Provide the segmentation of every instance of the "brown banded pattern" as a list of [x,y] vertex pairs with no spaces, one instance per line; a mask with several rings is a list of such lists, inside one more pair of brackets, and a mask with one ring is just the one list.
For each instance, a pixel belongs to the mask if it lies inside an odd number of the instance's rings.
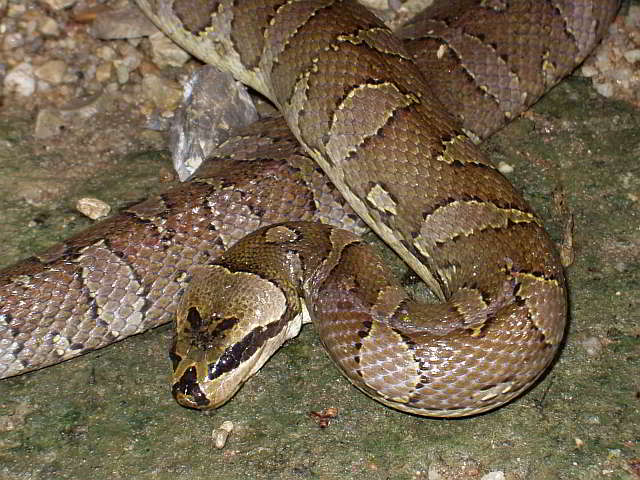
[[436,2],[398,30],[397,35],[406,39],[405,46],[422,71],[429,71],[429,84],[436,94],[461,121],[468,132],[481,139],[487,137],[538,100],[542,94],[571,72],[586,56],[605,33],[619,5],[619,0],[597,0],[577,1],[569,0],[482,2],[475,0],[455,0],[451,2]]
[[[461,132],[461,128],[431,91],[400,42],[372,15],[352,1],[312,1],[283,3],[267,23],[253,25],[248,31],[264,31],[263,60],[245,66],[266,84],[262,92],[274,101],[305,150],[322,168],[358,214],[443,297],[444,303],[437,306],[410,306],[405,299],[371,322],[370,332],[354,345],[336,344],[323,340],[333,358],[355,385],[389,406],[425,415],[455,416],[481,412],[509,400],[533,383],[551,361],[559,344],[553,342],[564,329],[566,309],[563,273],[558,258],[539,221],[523,199]],[[382,284],[370,288],[363,280],[322,293],[350,309],[340,315],[356,315],[352,307],[358,304],[358,313],[377,311],[386,296],[365,302],[357,296],[398,289],[387,277]],[[532,282],[524,282],[524,274],[536,275],[546,286],[531,297],[518,295],[521,287],[533,294]],[[316,291],[305,297],[314,322],[319,325],[324,317],[317,309]],[[234,22],[247,25],[249,9],[234,9]],[[218,389],[198,377],[198,385],[209,392],[219,405]],[[494,351],[487,363],[497,362],[494,368],[467,358]],[[430,360],[440,353],[448,359],[446,368]],[[540,327],[542,321],[554,326],[547,336]],[[352,265],[354,270],[376,262],[372,260]],[[402,305],[405,310],[396,323],[395,316]],[[551,307],[536,311],[536,306],[546,303]],[[344,278],[351,281],[356,274],[350,271]],[[292,271],[287,257],[283,270]],[[353,348],[347,361],[342,353]],[[249,259],[250,251],[237,254]],[[213,284],[211,294],[222,287]],[[262,255],[266,245],[255,249]],[[341,328],[338,318],[331,325]],[[327,249],[317,241],[316,249]],[[344,301],[352,291],[354,298]]]
[[103,221],[41,254],[0,270],[0,378],[9,377],[60,362],[170,321],[175,315],[177,303],[194,266],[206,263],[249,232],[261,226],[288,220],[306,219],[333,223],[360,233],[365,231],[364,225],[344,203],[333,186],[316,169],[312,162],[299,153],[285,126],[278,120],[267,120],[238,133],[218,149],[221,157],[234,157],[229,160],[211,160],[197,178],[187,184],[177,185],[163,194],[126,209],[120,214]]
[[[306,311],[296,310],[301,292],[331,357],[356,386],[383,403],[418,415],[461,416],[495,408],[526,390],[551,363],[563,334],[566,308],[564,277],[554,247],[526,202],[462,132],[470,131],[481,137],[521,111],[580,60],[604,32],[617,7],[617,1],[480,2],[464,0],[476,9],[468,14],[453,6],[451,15],[435,8],[433,20],[417,20],[399,32],[412,40],[400,42],[371,13],[349,0],[272,1],[136,0],[148,16],[173,39],[195,55],[226,70],[273,101],[304,149],[322,168],[331,181],[324,180],[275,122],[254,126],[252,131],[222,145],[218,155],[232,158],[213,165],[200,179],[124,212],[40,256],[0,271],[0,375],[9,376],[60,361],[162,322],[175,312],[177,298],[193,274],[199,278],[182,298],[198,298],[181,311],[185,331],[201,333],[197,341],[178,339],[172,355],[178,374],[174,395],[196,395],[195,408],[216,406],[240,387],[231,377],[251,375],[281,343],[297,333]],[[360,241],[339,230],[297,224],[266,228],[265,245],[284,247],[285,272],[250,249],[232,253],[241,263],[210,265],[197,274],[196,264],[210,262],[224,248],[255,228],[297,218],[329,221],[362,230],[355,216],[333,192],[331,182],[359,215],[402,256],[444,302],[434,305],[413,303]],[[211,278],[214,286],[228,280],[247,282],[271,301],[271,318],[258,320],[242,334],[235,328],[242,322],[237,314],[205,322]],[[209,377],[226,378],[221,401],[199,383]],[[412,60],[431,62],[430,86]],[[437,81],[436,71],[454,71],[455,82]],[[459,104],[489,112],[481,121]],[[301,291],[285,274],[304,280]],[[251,316],[251,307],[240,301],[242,313]],[[553,45],[537,41],[548,32]],[[52,292],[48,287],[54,279],[62,287]],[[214,349],[224,353],[211,359]]]

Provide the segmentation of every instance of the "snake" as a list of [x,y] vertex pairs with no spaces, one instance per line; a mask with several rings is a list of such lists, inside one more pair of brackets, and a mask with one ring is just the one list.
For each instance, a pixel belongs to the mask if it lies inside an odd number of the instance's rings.
[[[550,367],[563,340],[567,313],[566,284],[560,259],[538,216],[471,138],[482,140],[523,111],[579,64],[603,36],[619,7],[619,1],[557,0],[465,0],[435,4],[392,33],[373,13],[352,0],[136,0],[139,7],[164,33],[195,56],[227,72],[271,101],[283,116],[263,120],[239,130],[219,147],[194,179],[130,207],[51,248],[0,270],[0,379],[53,365],[173,320],[176,334],[171,349],[173,395],[182,406],[206,410],[224,405],[303,324],[311,321],[330,357],[352,385],[386,406],[423,417],[463,417],[496,409],[528,391]],[[410,297],[373,248],[359,236],[370,227],[416,272],[440,301],[432,303]]]

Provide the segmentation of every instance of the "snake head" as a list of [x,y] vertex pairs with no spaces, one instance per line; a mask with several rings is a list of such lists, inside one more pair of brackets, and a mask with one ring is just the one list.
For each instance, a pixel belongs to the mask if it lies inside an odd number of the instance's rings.
[[286,340],[296,335],[300,330],[302,319],[297,317],[289,320],[287,298],[276,285],[253,274],[245,272],[233,272],[221,265],[209,265],[195,271],[191,282],[179,304],[175,323],[176,335],[170,354],[173,363],[172,392],[175,399],[182,406],[203,410],[217,408],[233,397],[246,380],[251,377]]

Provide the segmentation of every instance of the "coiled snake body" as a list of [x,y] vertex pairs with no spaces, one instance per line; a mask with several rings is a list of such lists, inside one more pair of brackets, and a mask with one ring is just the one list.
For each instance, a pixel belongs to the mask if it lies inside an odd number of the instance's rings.
[[[192,280],[177,309],[177,336],[171,352],[174,368],[173,394],[183,406],[211,409],[227,401],[284,341],[296,335],[302,322],[311,319],[331,357],[354,385],[385,405],[420,415],[450,417],[479,413],[506,403],[530,387],[552,361],[565,331],[566,295],[562,267],[541,222],[518,193],[463,133],[462,125],[482,138],[523,109],[580,62],[602,35],[617,8],[617,1],[478,2],[472,14],[433,9],[398,32],[409,39],[403,44],[368,11],[352,1],[201,1],[137,0],[142,9],[165,33],[197,56],[226,70],[270,99],[278,107],[303,150],[323,169],[331,184],[305,158],[277,120],[255,125],[220,148],[218,155],[232,158],[215,162],[193,182],[131,208],[52,249],[0,272],[0,375],[6,377],[61,361],[164,322],[174,316],[178,294]],[[270,224],[293,220],[322,220],[357,231],[362,227],[336,196],[334,186],[359,216],[404,258],[442,300],[438,305],[412,301],[367,246],[350,232],[305,222]],[[221,249],[261,226],[220,257]],[[447,81],[457,82],[454,90],[437,93]],[[428,87],[414,59],[434,84]],[[449,114],[442,101],[456,110]],[[478,108],[487,114],[478,121]]]

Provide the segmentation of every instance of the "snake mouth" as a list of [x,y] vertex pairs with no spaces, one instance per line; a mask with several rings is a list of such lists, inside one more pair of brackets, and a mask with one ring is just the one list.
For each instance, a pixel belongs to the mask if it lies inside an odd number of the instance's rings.
[[196,368],[192,366],[186,370],[179,380],[172,385],[172,394],[175,400],[181,405],[188,408],[199,409],[204,409],[211,408],[210,401],[202,390],[197,380]]

